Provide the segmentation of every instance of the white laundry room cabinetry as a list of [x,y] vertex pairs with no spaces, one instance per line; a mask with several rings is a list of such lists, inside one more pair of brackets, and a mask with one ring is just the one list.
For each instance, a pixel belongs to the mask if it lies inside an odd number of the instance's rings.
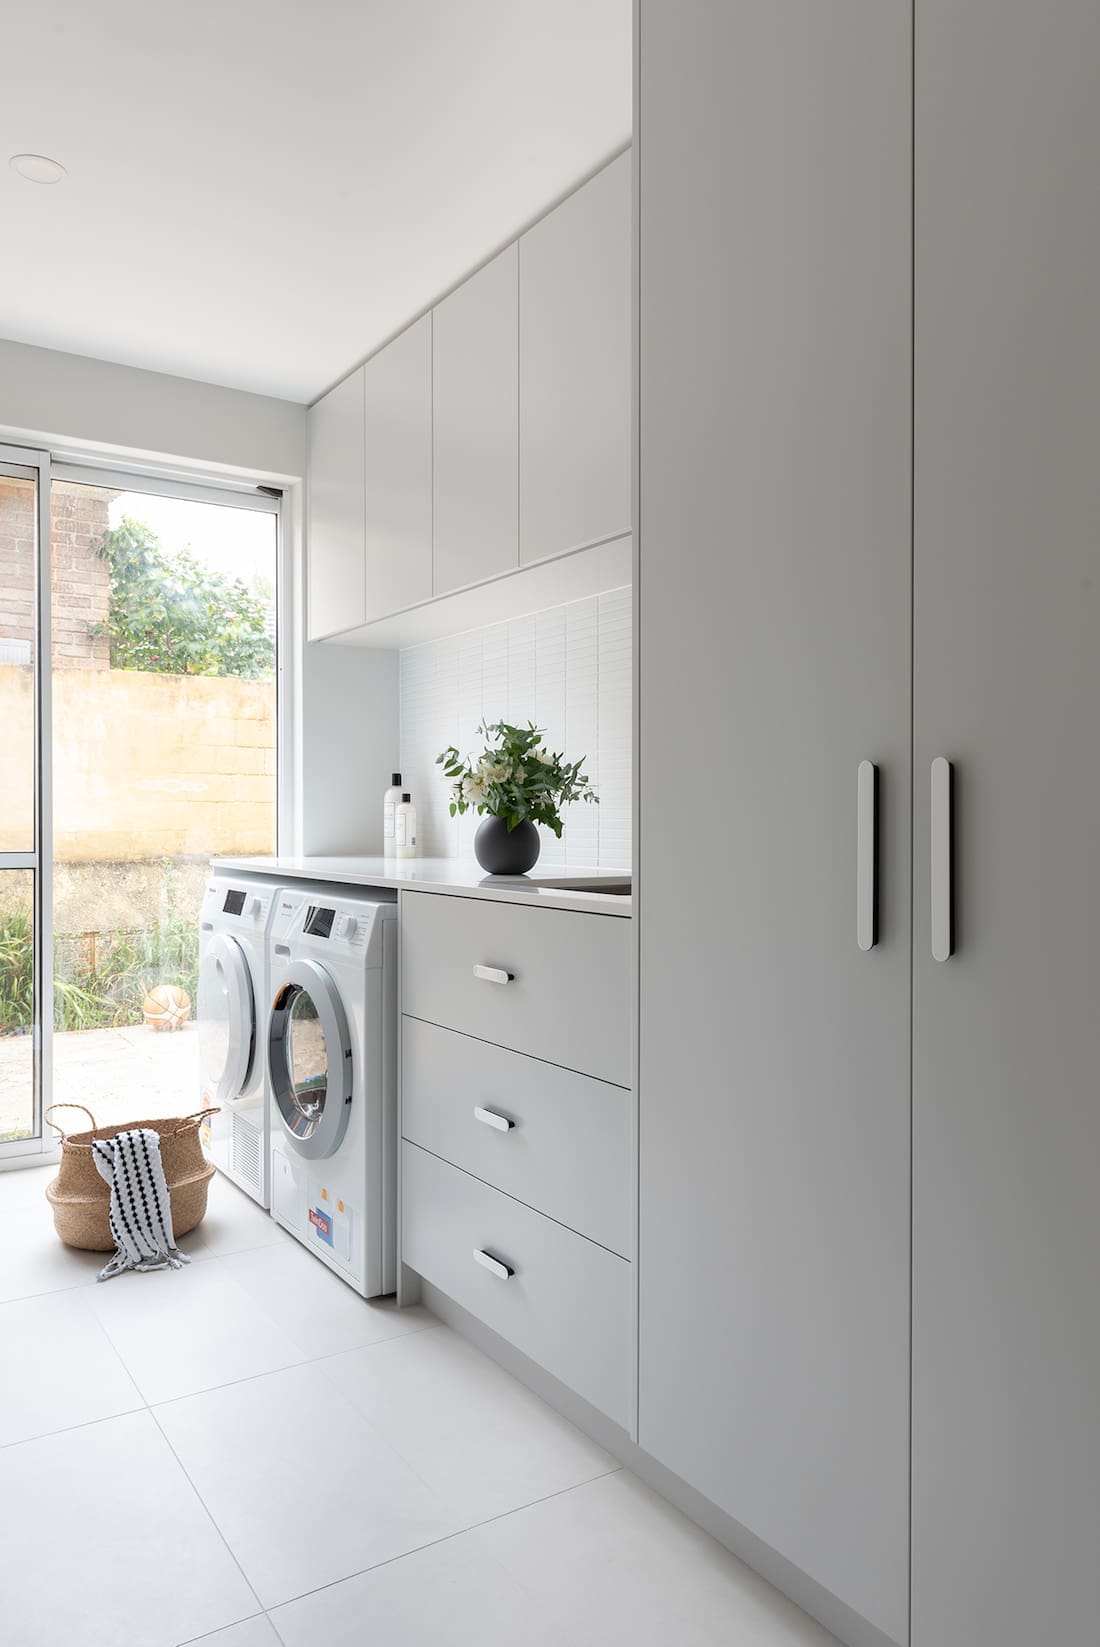
[[[641,0],[638,8],[640,227],[640,841],[634,913],[640,929],[639,1444],[726,1515],[726,1537],[849,1643],[925,1647],[1024,1647],[1096,1637],[1096,1530],[1100,1525],[1100,1310],[1100,1139],[1096,841],[1100,836],[1100,221],[1094,208],[1100,10],[1074,1],[932,0],[735,0],[723,7]],[[705,898],[687,901],[665,789],[671,748],[681,769],[706,773],[707,806],[729,845]]]
[[397,647],[599,592],[630,581],[631,373],[631,155],[622,153],[310,408],[309,638]]
[[630,1089],[631,959],[629,918],[402,891],[402,1261],[626,1430],[633,1416],[632,1101]]

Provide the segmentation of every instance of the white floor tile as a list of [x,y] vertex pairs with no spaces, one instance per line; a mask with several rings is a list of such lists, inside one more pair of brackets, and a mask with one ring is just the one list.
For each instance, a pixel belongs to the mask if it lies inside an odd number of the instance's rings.
[[190,1643],[181,1643],[179,1647],[282,1647],[279,1636],[265,1614],[204,1636]]
[[90,1299],[93,1310],[145,1399],[151,1404],[168,1401],[293,1364],[304,1358],[296,1343],[251,1301],[220,1260],[193,1264],[185,1269],[124,1274],[97,1288]]
[[392,1299],[366,1301],[294,1240],[286,1243],[224,1258],[224,1265],[257,1305],[280,1324],[308,1358],[324,1356],[381,1340],[417,1332],[434,1325],[434,1318],[419,1306],[399,1311]]
[[[286,1647],[364,1647],[367,1643],[385,1647],[574,1647],[555,1621],[548,1621],[532,1604],[532,1596],[488,1556],[469,1547],[469,1534],[459,1536],[276,1608],[271,1616]],[[611,1635],[605,1644],[629,1641],[627,1636]]]
[[606,1647],[607,1642],[627,1642],[636,1647],[770,1647],[837,1647],[836,1639],[626,1470],[470,1531],[465,1540],[471,1552],[495,1559],[530,1594],[534,1608],[556,1623],[563,1637],[582,1647]]
[[6,1445],[142,1408],[145,1403],[91,1310],[89,1290],[82,1288],[0,1304],[0,1445]]
[[319,1366],[379,1432],[441,1497],[454,1505],[466,1527],[615,1470],[616,1462],[562,1417],[450,1329],[443,1327],[332,1358]]
[[454,1533],[462,1526],[458,1519],[311,1363],[159,1407],[157,1419],[266,1608]]
[[206,1215],[200,1229],[204,1243],[217,1257],[261,1247],[292,1244],[293,1238],[280,1228],[267,1211],[219,1172],[211,1181]]
[[3,1553],[2,1633],[5,1647],[55,1647],[68,1642],[84,1647],[171,1647],[256,1613],[257,1602],[150,1415],[144,1411],[0,1450],[0,1549]]
[[[37,1295],[95,1283],[100,1270],[108,1260],[109,1253],[88,1252],[64,1246],[56,1232],[51,1208],[45,1197],[46,1186],[57,1174],[57,1165],[0,1173],[0,1301]],[[180,1240],[180,1249],[196,1261],[210,1256],[200,1227]]]
[[94,1283],[107,1255],[78,1251],[62,1245],[55,1231],[52,1210],[45,1197],[46,1185],[58,1174],[56,1165],[0,1172],[0,1300],[23,1298]]

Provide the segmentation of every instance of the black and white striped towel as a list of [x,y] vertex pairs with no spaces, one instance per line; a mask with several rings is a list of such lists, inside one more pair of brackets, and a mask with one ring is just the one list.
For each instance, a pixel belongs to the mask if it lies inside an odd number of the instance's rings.
[[114,1255],[96,1279],[103,1282],[127,1270],[177,1269],[191,1260],[175,1246],[170,1199],[160,1154],[160,1139],[156,1130],[139,1128],[121,1132],[110,1139],[93,1141],[93,1156],[97,1170],[111,1188],[109,1226],[117,1246]]

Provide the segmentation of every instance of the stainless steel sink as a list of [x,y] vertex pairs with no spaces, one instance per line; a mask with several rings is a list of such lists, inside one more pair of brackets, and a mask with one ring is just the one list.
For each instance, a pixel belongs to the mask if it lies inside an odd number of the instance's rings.
[[550,878],[539,876],[532,876],[517,880],[517,884],[524,884],[548,890],[593,893],[622,897],[631,895],[632,881],[631,876],[613,877],[574,877]]

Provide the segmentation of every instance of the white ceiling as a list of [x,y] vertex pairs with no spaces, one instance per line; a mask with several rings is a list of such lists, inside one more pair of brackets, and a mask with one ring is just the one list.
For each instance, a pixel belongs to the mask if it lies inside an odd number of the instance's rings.
[[[0,335],[7,338],[309,402],[629,139],[631,124],[631,0],[92,0],[52,0],[8,9],[0,41],[5,67],[0,113]],[[59,159],[70,175],[55,187],[31,184],[8,168],[9,155],[30,151]]]

